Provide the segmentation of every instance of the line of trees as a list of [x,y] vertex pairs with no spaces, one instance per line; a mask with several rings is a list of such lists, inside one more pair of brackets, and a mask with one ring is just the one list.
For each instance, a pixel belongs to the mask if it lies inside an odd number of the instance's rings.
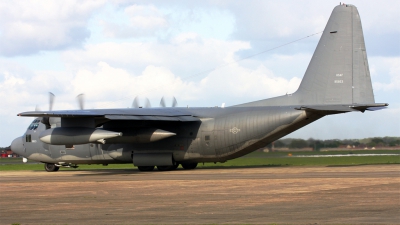
[[[345,139],[341,140],[339,139],[323,140],[315,139],[311,138],[306,140],[302,139],[298,139],[288,138],[278,140],[273,143],[274,148],[287,148],[291,149],[308,148],[313,148],[314,150],[318,150],[322,148],[337,148],[346,146],[350,146],[353,148],[360,148],[369,147],[367,148],[376,147],[400,147],[400,137],[371,137],[373,138],[355,139]],[[272,148],[272,143],[266,147]]]

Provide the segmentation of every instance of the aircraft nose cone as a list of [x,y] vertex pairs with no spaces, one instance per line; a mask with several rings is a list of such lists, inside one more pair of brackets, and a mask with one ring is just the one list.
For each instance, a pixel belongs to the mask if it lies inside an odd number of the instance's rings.
[[11,144],[11,149],[13,152],[18,154],[19,155],[23,155],[24,151],[23,140],[22,142],[22,137],[17,137],[19,138],[14,139]]

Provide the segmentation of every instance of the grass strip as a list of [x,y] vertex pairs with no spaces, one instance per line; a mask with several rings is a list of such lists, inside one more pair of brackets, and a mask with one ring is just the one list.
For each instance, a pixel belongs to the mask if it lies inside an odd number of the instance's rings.
[[[255,152],[247,156],[231,160],[224,163],[211,163],[199,164],[197,168],[208,168],[231,167],[256,167],[291,166],[333,166],[356,165],[392,164],[400,164],[400,156],[363,156],[341,157],[331,157],[311,158],[303,157],[299,158],[293,157],[285,157],[289,154],[280,152],[272,154],[271,153]],[[0,171],[25,170],[44,170],[44,166],[42,163],[32,164],[23,164],[21,158],[18,163],[12,164],[0,164]],[[109,164],[108,166],[94,165],[79,165],[78,169],[70,168],[60,168],[64,170],[79,170],[102,169],[132,169],[135,167],[131,164]],[[304,152],[298,152],[296,153],[292,153],[292,155],[304,155]],[[340,152],[336,154],[348,154],[348,152]],[[365,154],[374,154],[373,152],[369,151]],[[395,153],[392,151],[388,153]],[[333,155],[333,152],[329,153]],[[361,154],[359,151],[357,154]]]

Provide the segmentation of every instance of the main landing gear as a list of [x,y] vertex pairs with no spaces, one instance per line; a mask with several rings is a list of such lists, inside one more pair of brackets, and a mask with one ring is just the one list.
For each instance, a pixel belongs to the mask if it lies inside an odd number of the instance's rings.
[[153,171],[155,167],[156,166],[138,166],[138,170],[141,171]]
[[[176,165],[166,166],[157,166],[157,169],[160,171],[168,171],[175,170],[179,165],[179,163],[174,164]],[[197,167],[198,163],[181,163],[182,167],[186,170],[196,169],[195,168]],[[138,166],[138,170],[141,171],[153,171],[155,167],[156,166]]]
[[197,167],[198,163],[181,163],[182,167],[186,170],[196,169],[195,168]]
[[45,162],[44,167],[47,172],[54,172],[58,171],[60,167],[57,166],[53,163],[46,163]]

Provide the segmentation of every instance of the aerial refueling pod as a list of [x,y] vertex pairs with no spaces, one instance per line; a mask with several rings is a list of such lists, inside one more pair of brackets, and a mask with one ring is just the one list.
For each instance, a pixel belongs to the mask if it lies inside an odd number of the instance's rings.
[[61,127],[57,128],[54,128],[43,131],[39,136],[40,140],[48,144],[57,145],[72,145],[85,144],[93,142],[99,142],[105,144],[105,139],[111,138],[119,136],[123,136],[121,132],[117,132],[91,128],[79,127]]

